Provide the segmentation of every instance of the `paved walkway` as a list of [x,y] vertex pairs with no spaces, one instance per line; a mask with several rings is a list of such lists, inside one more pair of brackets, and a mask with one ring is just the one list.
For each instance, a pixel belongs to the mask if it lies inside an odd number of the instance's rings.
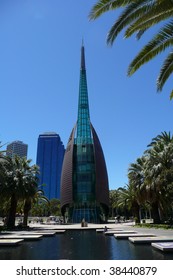
[[87,227],[81,227],[81,224],[62,225],[56,224],[57,225],[51,224],[51,225],[36,223],[31,223],[33,224],[29,224],[30,228],[36,229],[40,228],[39,229],[63,229],[67,230],[74,229],[88,230],[93,229],[100,229],[106,227],[113,230],[119,229],[124,230],[134,230],[140,233],[143,233],[154,234],[157,236],[164,235],[169,236],[173,236],[173,229],[164,229],[148,228],[144,228],[135,226],[134,223],[117,223],[99,224],[91,224],[89,223]]

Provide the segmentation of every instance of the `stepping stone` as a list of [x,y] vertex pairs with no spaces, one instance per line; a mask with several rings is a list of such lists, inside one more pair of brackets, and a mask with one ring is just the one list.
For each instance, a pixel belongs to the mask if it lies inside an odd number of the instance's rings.
[[37,234],[38,235],[39,234],[43,236],[52,236],[56,234],[56,232],[36,232],[31,234]]
[[[120,233],[120,230],[115,230],[113,231],[107,231],[103,234],[108,235],[112,235]],[[123,231],[122,229],[121,233],[123,234],[127,234],[138,233],[135,231]]]
[[164,242],[162,243],[152,243],[151,245],[155,248],[160,250],[164,252],[168,252],[173,251],[173,242]]
[[0,239],[0,247],[3,246],[15,246],[22,242],[24,240],[22,239]]
[[129,237],[129,241],[131,241],[131,242],[136,244],[145,243],[160,242],[158,241],[164,242],[169,241],[167,242],[172,241],[173,241],[173,236],[155,236],[153,237]]
[[41,231],[42,232],[28,232],[30,233],[26,232],[22,232],[19,234],[23,236],[24,234],[24,236],[29,234],[30,235],[34,236],[37,235],[47,236],[51,236],[55,235],[56,232],[52,232],[46,231],[45,232]]
[[32,240],[36,240],[41,239],[42,235],[20,235],[14,234],[12,235],[4,235],[0,236],[0,241],[4,239],[17,239]]
[[130,237],[148,237],[157,236],[153,234],[149,234],[135,233],[127,233],[125,234],[121,233],[117,233],[119,234],[114,234],[114,237],[118,239],[128,239]]
[[56,235],[57,234],[59,233],[63,233],[67,230],[55,230]]
[[62,229],[50,228],[45,228],[47,227],[42,228],[38,227],[40,228],[35,228],[32,230],[39,233],[40,232],[45,232],[49,231],[47,232],[52,231],[56,233],[63,233],[67,230],[64,229],[60,230]]
[[[102,229],[96,229],[96,232],[99,233],[101,232],[102,233],[106,230],[104,228]],[[121,229],[114,229],[116,230],[112,229],[107,229],[107,231],[118,231],[118,232],[123,230]]]

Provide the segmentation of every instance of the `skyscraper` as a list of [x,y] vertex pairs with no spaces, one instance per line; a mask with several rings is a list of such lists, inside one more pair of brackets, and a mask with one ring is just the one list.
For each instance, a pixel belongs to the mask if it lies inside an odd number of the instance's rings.
[[9,156],[13,158],[16,155],[22,157],[26,157],[27,159],[27,155],[28,145],[23,143],[22,141],[15,141],[11,142],[11,143],[7,145],[6,152],[7,156]]
[[108,214],[109,204],[109,198],[108,179],[106,165],[101,145],[98,137],[90,121],[89,105],[88,100],[87,79],[86,75],[84,46],[81,47],[81,64],[80,73],[79,90],[78,113],[77,123],[72,130],[67,146],[64,158],[62,171],[61,184],[61,211],[64,216],[68,216],[71,222],[80,222],[83,218],[88,222],[98,223],[105,220]]
[[45,132],[47,133],[40,134],[38,139],[37,154],[37,158],[36,162],[37,164],[40,168],[39,180],[39,184],[44,192],[44,195],[49,199],[56,198],[60,199],[60,182],[62,166],[63,159],[65,150],[62,142],[59,135],[53,132]]

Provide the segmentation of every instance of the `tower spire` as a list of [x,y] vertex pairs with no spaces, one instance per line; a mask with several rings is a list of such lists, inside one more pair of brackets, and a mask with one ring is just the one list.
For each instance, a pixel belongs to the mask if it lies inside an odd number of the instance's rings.
[[86,76],[85,59],[85,51],[83,43],[83,39],[82,41],[81,54],[81,65],[80,72],[79,91],[78,111],[77,128],[77,142],[80,143],[84,143],[91,142],[91,130],[90,123],[89,104],[88,99],[87,80]]
[[85,70],[85,52],[83,38],[82,40],[81,53],[81,70]]
[[107,171],[103,151],[99,139],[90,121],[87,84],[85,64],[85,55],[83,42],[82,41],[81,52],[81,59],[79,67],[81,66],[80,71],[79,89],[78,112],[78,116],[77,121],[70,135],[65,154],[63,162],[61,181],[61,210],[64,217],[68,214],[69,221],[73,223],[79,223],[83,218],[88,222],[99,223],[102,217],[104,222],[108,215],[109,211],[109,195]]

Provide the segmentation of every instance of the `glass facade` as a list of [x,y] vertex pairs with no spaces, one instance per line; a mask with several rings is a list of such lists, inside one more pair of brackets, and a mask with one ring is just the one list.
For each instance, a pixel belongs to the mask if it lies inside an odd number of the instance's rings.
[[67,145],[63,165],[61,183],[61,210],[63,215],[68,218],[71,223],[79,223],[84,220],[87,222],[98,223],[105,219],[108,213],[108,201],[109,197],[107,172],[103,152],[98,138],[91,124],[90,119],[88,96],[87,81],[85,63],[84,47],[82,45],[81,52],[81,63],[79,87],[78,112],[77,122],[71,134]]
[[74,140],[73,165],[73,197],[74,203],[72,213],[72,222],[79,222],[83,219],[90,221],[97,222],[96,204],[95,187],[96,181],[95,166],[94,149],[91,129],[90,120],[89,106],[88,97],[87,82],[85,65],[84,48],[82,45],[81,54],[81,66],[80,75],[79,90],[78,113],[76,133],[76,136]]
[[39,167],[40,167],[39,182],[40,188],[44,191],[44,195],[49,199],[56,198],[60,199],[60,184],[62,165],[63,160],[64,156],[64,147],[58,134],[54,133],[47,133],[39,135],[38,141],[37,154],[37,158],[36,162]]
[[76,143],[79,144],[87,144],[92,143],[91,133],[90,122],[89,105],[88,101],[87,86],[86,75],[86,71],[85,69],[81,69],[80,76],[79,94],[78,111],[77,128],[77,132]]
[[73,180],[73,193],[74,201],[77,203],[82,204],[87,203],[91,203],[95,202],[95,163],[94,156],[93,145],[87,144],[85,145],[75,145],[74,150],[74,159]]

